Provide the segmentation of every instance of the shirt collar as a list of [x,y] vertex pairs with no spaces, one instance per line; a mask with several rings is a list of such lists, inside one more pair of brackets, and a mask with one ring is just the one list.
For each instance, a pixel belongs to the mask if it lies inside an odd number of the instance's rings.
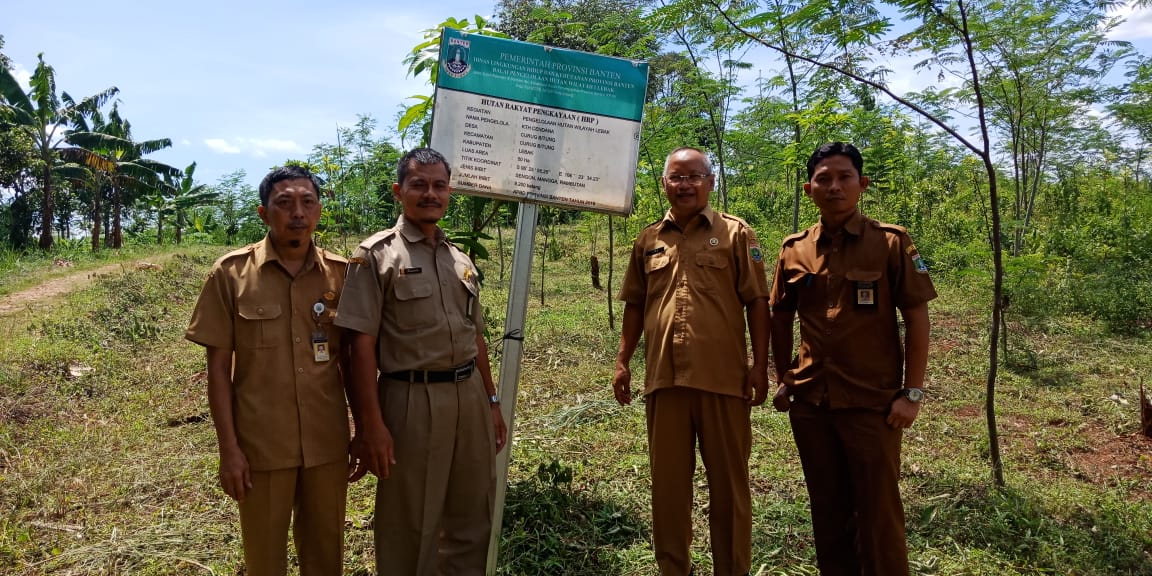
[[[410,243],[416,243],[425,241],[427,237],[417,225],[407,220],[402,213],[397,220],[396,228],[401,235]],[[438,244],[446,238],[446,234],[437,225],[436,232],[435,243]]]
[[[864,228],[865,218],[858,210],[843,224],[841,231],[855,237],[860,237]],[[814,240],[818,242],[822,240],[829,240],[825,237],[823,221],[818,224]]]
[[[256,245],[253,252],[256,266],[259,268],[263,267],[267,263],[280,261],[280,257],[267,233],[263,240]],[[309,270],[317,260],[316,256],[317,248],[314,242],[310,242],[309,250],[306,254],[304,264],[300,271],[303,272]]]
[[[716,212],[710,207],[712,206],[706,204],[704,208],[691,219],[694,221],[701,218],[707,223],[707,227],[712,228],[716,214]],[[672,216],[671,209],[666,212],[661,226],[669,226],[667,225],[677,226]]]

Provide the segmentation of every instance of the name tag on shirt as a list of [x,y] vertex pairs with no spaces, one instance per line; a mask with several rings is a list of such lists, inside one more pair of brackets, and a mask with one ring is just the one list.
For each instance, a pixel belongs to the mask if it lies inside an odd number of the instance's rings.
[[875,296],[876,282],[872,281],[855,281],[855,302],[857,306],[876,306]]

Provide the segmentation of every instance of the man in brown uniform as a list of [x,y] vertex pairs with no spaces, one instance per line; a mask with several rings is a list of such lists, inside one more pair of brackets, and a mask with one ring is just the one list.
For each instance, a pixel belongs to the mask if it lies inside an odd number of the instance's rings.
[[[636,239],[619,298],[626,303],[613,387],[619,403],[631,403],[629,364],[642,333],[646,335],[646,412],[652,487],[653,545],[662,576],[683,576],[691,573],[693,475],[697,440],[706,471],[710,493],[709,522],[714,570],[717,576],[748,574],[751,564],[751,501],[748,468],[751,446],[750,407],[764,402],[767,396],[768,328],[768,287],[762,255],[754,231],[739,218],[714,211],[707,202],[715,183],[710,161],[700,149],[680,147],[667,157],[662,183],[671,207],[663,219],[645,228]],[[745,334],[745,313],[750,329],[754,365],[748,367]]]
[[293,532],[302,575],[334,575],[342,572],[343,532],[349,457],[348,413],[340,366],[341,332],[333,324],[348,262],[313,245],[311,238],[320,216],[319,183],[306,169],[291,166],[275,169],[260,183],[258,213],[270,230],[264,240],[223,256],[214,264],[199,298],[185,337],[207,348],[208,400],[219,443],[221,486],[239,505],[245,563],[248,576],[281,575],[286,574],[286,543],[290,520],[294,515]]
[[[809,493],[818,564],[823,576],[898,576],[909,574],[903,509],[898,486],[903,428],[910,427],[919,413],[929,340],[928,301],[937,296],[926,268],[904,228],[872,220],[861,215],[856,206],[870,179],[862,175],[863,158],[853,145],[837,142],[821,146],[810,156],[805,191],[821,211],[820,223],[784,239],[774,276],[772,292],[772,348],[779,386],[773,402],[778,410],[788,410]],[[792,359],[794,317],[799,314],[801,341],[798,358]],[[906,332],[902,351],[896,309],[903,318]]]
[[361,465],[378,476],[374,537],[378,575],[427,576],[435,574],[476,575],[484,574],[495,499],[495,456],[505,443],[506,432],[493,382],[484,338],[478,274],[469,257],[451,244],[437,224],[449,206],[450,167],[442,155],[428,148],[414,149],[400,159],[393,194],[404,210],[395,227],[369,237],[356,249],[350,265],[337,323],[350,330],[353,383],[361,413],[353,451],[362,458]]

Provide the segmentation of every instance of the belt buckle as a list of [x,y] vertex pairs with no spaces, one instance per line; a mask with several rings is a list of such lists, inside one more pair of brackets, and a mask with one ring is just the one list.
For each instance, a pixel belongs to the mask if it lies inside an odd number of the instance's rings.
[[470,363],[454,368],[454,381],[458,382],[467,378],[471,372],[472,366]]

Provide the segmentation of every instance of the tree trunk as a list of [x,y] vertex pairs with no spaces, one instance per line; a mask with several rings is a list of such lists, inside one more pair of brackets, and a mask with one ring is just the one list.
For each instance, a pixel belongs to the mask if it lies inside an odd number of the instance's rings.
[[53,246],[53,237],[52,230],[54,222],[54,201],[51,183],[51,156],[50,153],[46,158],[42,158],[45,162],[43,181],[41,207],[41,228],[38,246],[43,250],[50,250]]
[[112,248],[118,249],[122,247],[122,238],[121,215],[122,206],[121,199],[121,192],[119,186],[113,186],[113,211],[112,215],[113,223],[111,239],[112,243]]
[[92,252],[98,252],[100,248],[101,220],[101,212],[102,208],[101,203],[101,194],[97,185],[97,189],[93,196],[93,213],[92,236],[91,240],[92,244]]

